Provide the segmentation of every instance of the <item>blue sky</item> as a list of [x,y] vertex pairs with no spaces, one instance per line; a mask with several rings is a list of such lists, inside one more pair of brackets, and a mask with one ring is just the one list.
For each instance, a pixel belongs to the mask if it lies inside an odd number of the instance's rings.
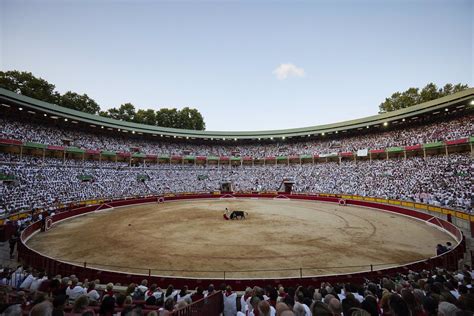
[[473,40],[474,30],[474,1],[448,0],[442,1],[206,1],[18,1],[2,0],[0,4],[0,65],[2,70],[20,70],[29,71],[52,82],[61,93],[71,90],[80,93],[86,93],[106,109],[131,101],[137,108],[196,107],[204,116],[208,130],[256,130],[290,128],[324,124],[376,114],[379,103],[392,93],[412,86],[421,87],[431,81],[441,86],[448,82],[474,84]]

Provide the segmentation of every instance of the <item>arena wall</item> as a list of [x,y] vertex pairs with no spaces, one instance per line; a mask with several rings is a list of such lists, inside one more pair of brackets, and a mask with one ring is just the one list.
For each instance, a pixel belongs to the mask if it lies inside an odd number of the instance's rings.
[[[80,278],[99,279],[104,283],[110,282],[126,284],[133,282],[139,283],[143,278],[147,278],[150,282],[163,285],[172,284],[178,288],[186,285],[192,288],[199,286],[206,286],[210,283],[216,284],[227,283],[237,290],[242,290],[249,285],[255,285],[264,286],[268,284],[290,286],[297,284],[306,285],[317,285],[323,281],[332,283],[343,282],[363,283],[367,279],[371,279],[386,275],[394,275],[398,273],[406,273],[409,269],[414,270],[431,269],[435,267],[442,267],[450,269],[457,269],[459,260],[463,258],[465,250],[465,240],[462,233],[458,227],[441,218],[437,217],[398,205],[381,203],[377,201],[365,201],[361,199],[349,199],[345,196],[345,203],[396,213],[425,221],[450,233],[457,241],[457,245],[449,252],[442,255],[406,265],[378,270],[371,266],[367,271],[355,273],[306,277],[301,273],[299,278],[261,279],[226,279],[225,275],[221,278],[207,279],[172,277],[153,275],[150,269],[148,274],[135,274],[104,270],[88,267],[86,262],[82,265],[73,264],[48,257],[28,247],[25,242],[34,234],[40,230],[41,222],[36,222],[25,229],[22,234],[18,248],[19,260],[34,267],[45,269],[48,273],[66,275],[75,274]],[[219,194],[188,194],[184,195],[157,196],[109,201],[98,204],[75,207],[65,209],[53,216],[52,221],[56,222],[91,212],[115,207],[147,203],[159,203],[162,197],[166,201],[176,200],[195,199],[226,198]],[[333,196],[294,195],[278,194],[279,197],[285,198],[339,203],[341,198]],[[242,194],[224,195],[228,197],[259,198],[276,198],[276,194],[249,194]]]

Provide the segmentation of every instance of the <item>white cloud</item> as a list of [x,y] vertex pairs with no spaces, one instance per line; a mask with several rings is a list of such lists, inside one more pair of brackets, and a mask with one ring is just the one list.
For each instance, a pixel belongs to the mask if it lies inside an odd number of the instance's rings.
[[284,80],[288,78],[289,77],[303,77],[305,76],[305,72],[303,68],[300,68],[291,63],[287,63],[285,64],[281,64],[272,72],[276,77],[279,80]]

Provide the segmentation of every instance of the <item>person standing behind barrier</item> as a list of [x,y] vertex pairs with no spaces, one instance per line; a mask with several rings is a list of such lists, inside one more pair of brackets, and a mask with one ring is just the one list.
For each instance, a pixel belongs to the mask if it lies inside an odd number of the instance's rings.
[[223,311],[224,316],[235,316],[237,312],[237,294],[233,292],[231,287],[227,285],[225,292],[223,293],[224,305],[224,313]]
[[18,233],[17,232],[11,236],[9,240],[10,252],[10,259],[12,259],[14,258],[14,254],[15,246],[17,243],[19,239]]

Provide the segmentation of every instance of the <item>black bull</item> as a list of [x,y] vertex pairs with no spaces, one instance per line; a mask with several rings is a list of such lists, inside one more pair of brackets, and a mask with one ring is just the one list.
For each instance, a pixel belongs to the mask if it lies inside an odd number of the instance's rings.
[[247,212],[241,211],[232,211],[230,215],[230,219],[236,219],[238,218],[245,219],[245,213]]

